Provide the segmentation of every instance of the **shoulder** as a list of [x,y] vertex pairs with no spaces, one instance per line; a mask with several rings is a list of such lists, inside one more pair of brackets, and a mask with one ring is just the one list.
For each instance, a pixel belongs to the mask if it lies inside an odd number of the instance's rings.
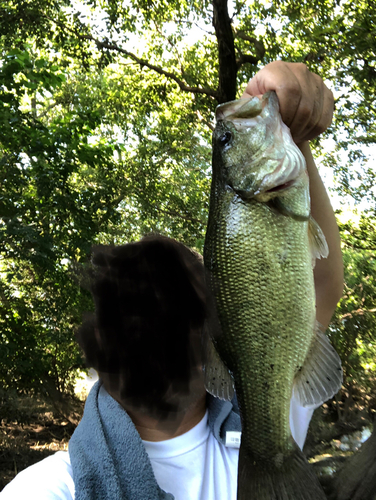
[[70,460],[68,452],[60,451],[52,455],[20,472],[3,490],[0,494],[0,500],[15,500],[25,498],[29,500],[74,500],[74,485]]

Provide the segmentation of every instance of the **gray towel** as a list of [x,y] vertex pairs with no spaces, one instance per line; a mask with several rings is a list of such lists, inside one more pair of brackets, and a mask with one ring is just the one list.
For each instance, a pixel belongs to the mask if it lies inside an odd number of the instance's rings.
[[[73,477],[75,485],[75,500],[173,500],[175,496],[162,490],[157,484],[149,458],[146,452],[141,439],[132,421],[126,412],[107,392],[99,380],[91,390],[86,402],[83,418],[74,433],[69,443],[69,451],[73,472]],[[238,414],[232,410],[233,406],[232,402],[225,402],[208,395],[209,425],[215,437],[222,443],[226,430],[241,430],[240,418]],[[237,411],[236,399],[233,405]]]
[[91,389],[86,402],[83,418],[74,433],[69,443],[69,451],[72,467],[75,486],[75,500],[134,500],[138,499],[153,500],[173,500],[174,496],[165,492],[157,485],[150,461],[143,445],[141,438],[128,414],[124,410],[107,392],[102,385],[100,380]]
[[220,443],[225,444],[226,432],[229,431],[241,431],[241,423],[236,395],[234,397],[232,401],[224,401],[207,394],[207,404],[209,415],[209,426],[214,436]]

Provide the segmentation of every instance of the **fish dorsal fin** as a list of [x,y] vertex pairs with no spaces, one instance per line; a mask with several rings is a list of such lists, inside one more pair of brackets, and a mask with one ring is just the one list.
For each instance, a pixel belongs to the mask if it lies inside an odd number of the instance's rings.
[[339,390],[342,384],[343,376],[340,358],[335,350],[331,345],[320,324],[316,322],[315,334],[304,364],[299,370],[294,380],[293,395],[302,407],[313,406],[318,406],[334,396]]
[[204,353],[204,378],[206,390],[212,395],[220,399],[232,401],[234,395],[234,383],[231,374],[221,359],[215,347],[212,339],[210,336],[208,327],[205,327],[203,333],[204,337],[203,341]]
[[324,233],[323,232],[320,227],[315,220],[311,216],[309,219],[308,229],[309,241],[312,257],[312,264],[315,268],[316,259],[327,258],[329,254],[329,250]]

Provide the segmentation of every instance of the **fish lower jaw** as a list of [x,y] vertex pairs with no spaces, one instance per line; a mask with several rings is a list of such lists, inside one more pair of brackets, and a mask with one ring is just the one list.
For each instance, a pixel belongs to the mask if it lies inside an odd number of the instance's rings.
[[249,189],[240,189],[234,188],[229,182],[228,189],[232,191],[240,197],[244,201],[248,201],[252,199],[261,202],[266,202],[291,188],[296,183],[295,179],[271,188],[265,191],[261,191],[260,189],[255,190]]
[[282,160],[280,160],[277,167],[270,173],[264,176],[258,187],[254,192],[254,196],[263,196],[268,197],[266,201],[270,198],[271,193],[272,194],[287,190],[297,183],[306,172],[306,165],[304,157],[302,155],[290,150],[286,150],[286,153]]
[[244,189],[229,182],[227,184],[228,189],[234,192],[245,202],[253,199],[259,202],[267,202],[272,199],[291,189],[301,181],[303,175],[306,175],[306,171],[294,170],[287,175],[279,175],[276,179],[274,175],[268,175],[263,178],[261,182],[256,180]]
[[[269,189],[265,192],[268,193],[279,192],[290,188],[291,187],[295,184],[296,180],[294,179]],[[257,194],[256,192],[255,194]]]
[[296,179],[294,179],[284,183],[271,188],[265,191],[257,190],[254,194],[254,198],[258,201],[262,202],[266,202],[275,197],[279,195],[283,192],[286,191],[292,187],[296,184]]

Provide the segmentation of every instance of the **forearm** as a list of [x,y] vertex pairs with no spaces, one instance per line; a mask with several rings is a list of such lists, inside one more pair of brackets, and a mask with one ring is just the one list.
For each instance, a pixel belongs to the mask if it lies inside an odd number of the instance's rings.
[[327,193],[317,169],[308,142],[304,142],[298,145],[305,157],[310,181],[311,211],[312,216],[321,228],[326,238],[329,249],[329,258],[317,260],[314,271],[314,275],[316,295],[317,319],[326,329],[335,310],[337,304],[342,295],[343,287],[343,265],[339,231],[331,204]]

